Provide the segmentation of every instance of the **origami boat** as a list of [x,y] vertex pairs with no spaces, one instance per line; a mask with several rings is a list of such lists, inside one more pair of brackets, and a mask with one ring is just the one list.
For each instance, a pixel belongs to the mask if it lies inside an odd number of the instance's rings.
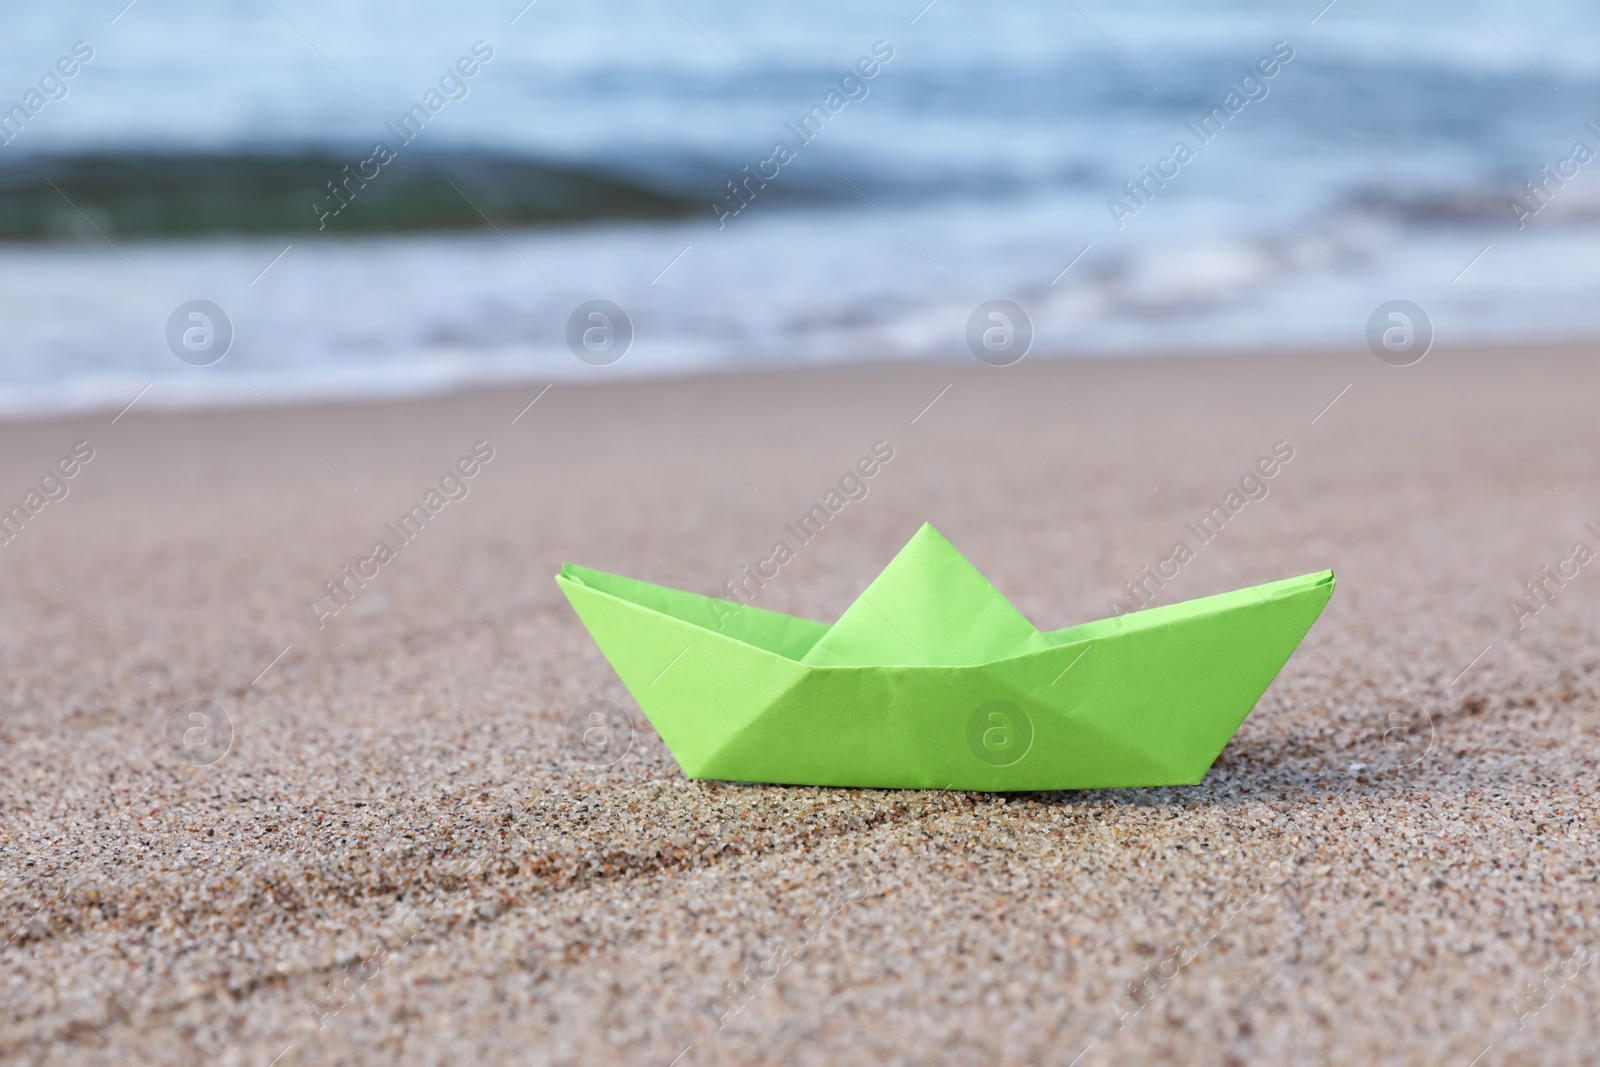
[[566,564],[556,579],[608,660],[685,772],[690,778],[828,786],[1009,791],[1197,784],[1302,640],[1333,592],[1334,574],[1326,571],[1048,632],[1038,631],[931,526],[925,525],[833,626]]

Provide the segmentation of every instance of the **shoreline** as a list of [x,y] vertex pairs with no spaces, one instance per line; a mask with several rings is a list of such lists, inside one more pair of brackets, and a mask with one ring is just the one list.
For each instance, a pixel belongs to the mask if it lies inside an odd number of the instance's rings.
[[[490,395],[506,390],[529,389],[535,392],[547,385],[567,389],[751,379],[759,383],[776,378],[859,373],[867,375],[942,368],[959,371],[973,362],[970,355],[934,354],[875,359],[848,357],[829,362],[759,363],[736,369],[696,367],[668,368],[656,373],[633,372],[623,362],[603,369],[576,369],[566,378],[520,372],[488,375],[482,378],[434,385],[394,386],[385,391],[315,393],[302,388],[274,390],[268,378],[234,380],[228,395],[162,397],[155,386],[179,384],[180,379],[146,384],[146,392],[133,382],[126,390],[96,390],[106,398],[49,410],[0,412],[0,426],[86,419],[104,413],[143,417],[271,409],[274,404],[291,408],[361,408]],[[1029,354],[1023,362],[1063,368],[1092,368],[1102,366],[1253,362],[1286,360],[1324,361],[1365,360],[1371,356],[1358,346],[1289,347],[1269,343],[1247,348],[1220,343],[1216,346],[1183,350],[1162,349],[1096,350]],[[1435,344],[1427,359],[1519,358],[1528,347],[1496,342],[1445,347]],[[1600,335],[1541,341],[1531,347],[1546,357],[1559,358],[1582,355],[1600,346]],[[265,400],[256,387],[262,382],[268,383]]]

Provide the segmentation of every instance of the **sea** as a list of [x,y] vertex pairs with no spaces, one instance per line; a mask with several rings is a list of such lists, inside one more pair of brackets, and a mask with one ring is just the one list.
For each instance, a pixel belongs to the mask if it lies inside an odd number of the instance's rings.
[[[1587,340],[1599,327],[1600,9],[1574,0],[1252,3],[828,0],[789,5],[703,0],[462,0],[444,5],[401,0],[98,0],[12,6],[0,57],[0,416],[211,405],[415,395],[479,385],[669,375],[874,360],[973,360],[968,327],[980,304],[1009,300],[1027,317],[1033,359],[1361,347],[1376,308],[1397,299],[1417,305],[1438,345]],[[618,341],[603,360],[578,350],[597,305]]]

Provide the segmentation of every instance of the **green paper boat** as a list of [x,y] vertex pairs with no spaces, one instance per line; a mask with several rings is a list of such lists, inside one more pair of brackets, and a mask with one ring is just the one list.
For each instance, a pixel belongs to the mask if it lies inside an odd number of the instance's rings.
[[833,626],[566,564],[556,580],[618,675],[690,778],[843,787],[1053,790],[1197,784],[1309,630],[1333,592],[1334,574],[1326,571],[1044,633],[1036,629],[932,527],[926,524]]

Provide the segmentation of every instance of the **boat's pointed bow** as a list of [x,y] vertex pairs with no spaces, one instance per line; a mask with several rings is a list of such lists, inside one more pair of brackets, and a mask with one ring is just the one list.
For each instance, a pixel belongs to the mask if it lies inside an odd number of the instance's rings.
[[1158,755],[1176,782],[1198,783],[1303,641],[1330,598],[1336,582],[1333,570],[1327,570],[1127,616],[1121,642],[1114,636],[1106,643],[1114,648],[1120,644],[1127,659],[1126,678],[1135,679],[1144,698],[1127,706],[1148,708],[1153,715],[1123,714],[1123,726],[1136,728],[1135,743]]
[[[567,565],[555,579],[604,655],[687,775],[701,778],[715,755],[759,716],[764,708],[802,678],[806,670],[793,660],[717,630],[713,607],[732,608],[731,604]],[[764,635],[775,640],[792,635],[779,624],[744,621],[741,626],[769,626]],[[623,584],[611,588],[606,578]],[[706,626],[694,620],[704,614]],[[793,624],[818,625],[792,619]]]

